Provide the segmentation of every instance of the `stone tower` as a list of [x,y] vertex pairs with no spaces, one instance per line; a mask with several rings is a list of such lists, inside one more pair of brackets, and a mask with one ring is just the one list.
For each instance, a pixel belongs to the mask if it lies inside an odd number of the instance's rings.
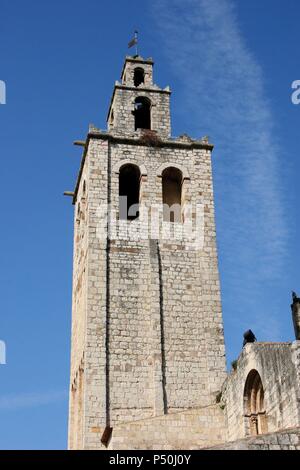
[[[97,449],[118,446],[112,439],[119,426],[160,417],[159,432],[171,415],[175,419],[181,412],[212,406],[225,378],[225,357],[217,257],[211,165],[212,146],[206,138],[194,140],[186,135],[175,138],[171,137],[170,109],[170,87],[162,89],[153,83],[153,60],[135,56],[126,57],[120,81],[115,83],[107,118],[108,128],[105,132],[91,126],[85,142],[78,142],[84,149],[75,191],[71,193],[75,207],[71,373],[69,421],[69,448]],[[138,435],[131,439],[127,428],[128,448],[149,447],[146,434],[140,442]],[[121,430],[118,435],[119,441],[123,439]]]

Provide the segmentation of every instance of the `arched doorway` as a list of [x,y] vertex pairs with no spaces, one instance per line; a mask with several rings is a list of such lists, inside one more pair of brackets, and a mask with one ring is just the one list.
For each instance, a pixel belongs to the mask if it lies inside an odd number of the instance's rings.
[[246,381],[244,391],[244,405],[246,424],[246,435],[257,435],[262,434],[267,432],[267,420],[264,399],[264,390],[261,378],[257,370],[253,369],[249,372]]

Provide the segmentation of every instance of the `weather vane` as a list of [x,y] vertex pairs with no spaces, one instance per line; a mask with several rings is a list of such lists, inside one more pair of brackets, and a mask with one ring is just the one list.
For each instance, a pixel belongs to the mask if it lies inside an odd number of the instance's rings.
[[134,32],[134,36],[132,40],[128,43],[128,48],[130,48],[134,46],[135,46],[135,50],[136,54],[134,55],[138,56],[138,32],[136,29]]

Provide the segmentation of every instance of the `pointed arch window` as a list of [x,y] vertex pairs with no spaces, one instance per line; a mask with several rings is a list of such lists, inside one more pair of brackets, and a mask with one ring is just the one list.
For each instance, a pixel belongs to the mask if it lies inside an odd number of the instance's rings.
[[119,177],[119,218],[125,220],[132,220],[136,219],[139,215],[140,182],[141,176],[140,170],[137,165],[131,164],[125,164],[120,168]]
[[267,432],[267,420],[264,399],[264,390],[261,378],[258,372],[254,369],[249,372],[246,381],[244,391],[244,403],[245,415],[246,421],[247,435],[257,435],[262,434]]

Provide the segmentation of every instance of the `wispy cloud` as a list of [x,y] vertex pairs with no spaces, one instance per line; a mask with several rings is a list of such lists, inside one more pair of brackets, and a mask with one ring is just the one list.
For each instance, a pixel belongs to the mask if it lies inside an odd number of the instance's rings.
[[[248,49],[239,27],[235,10],[235,2],[228,0],[156,0],[152,3],[153,13],[168,61],[181,84],[178,100],[188,129],[196,136],[208,134],[216,145],[213,158],[219,159],[215,164],[215,188],[218,207],[218,234],[222,263],[226,268],[225,286],[232,294],[238,306],[240,299],[263,296],[262,282],[269,286],[283,275],[287,251],[286,246],[288,236],[280,178],[279,149],[276,141],[271,107],[265,95],[263,71],[261,67]],[[278,327],[274,318],[274,334]]]
[[55,391],[32,393],[11,394],[0,396],[0,410],[15,410],[21,408],[37,407],[42,406],[48,405],[62,401],[66,399],[68,395],[68,391],[65,390],[61,391]]

